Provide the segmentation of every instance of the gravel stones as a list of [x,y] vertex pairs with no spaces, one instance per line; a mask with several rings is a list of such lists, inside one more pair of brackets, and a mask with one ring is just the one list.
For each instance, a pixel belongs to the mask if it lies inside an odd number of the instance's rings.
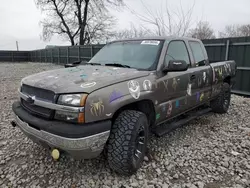
[[106,187],[129,188],[133,187],[172,188],[182,188],[186,187],[195,188],[208,188],[212,187],[229,188],[245,188],[250,187],[250,110],[250,99],[233,95],[229,112],[226,114],[215,114],[211,113],[201,117],[191,122],[187,125],[172,132],[160,138],[152,136],[149,146],[150,150],[149,153],[152,157],[145,157],[141,169],[134,175],[130,177],[119,176],[109,169],[107,162],[103,156],[91,160],[77,161],[68,156],[63,155],[57,162],[53,161],[49,151],[27,139],[18,128],[14,128],[9,124],[13,118],[13,114],[11,110],[11,106],[14,101],[18,99],[17,90],[20,85],[20,79],[34,73],[63,67],[58,65],[47,63],[0,63],[0,132],[0,187],[87,187]]

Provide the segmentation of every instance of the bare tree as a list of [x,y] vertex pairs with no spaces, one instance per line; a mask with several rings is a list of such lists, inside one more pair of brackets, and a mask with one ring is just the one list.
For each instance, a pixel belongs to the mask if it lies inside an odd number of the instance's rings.
[[108,7],[113,7],[115,8],[123,5],[123,0],[66,0],[35,0],[37,7],[41,9],[46,15],[46,17],[41,23],[43,26],[43,40],[50,40],[53,35],[57,34],[65,39],[68,39],[71,43],[71,45],[75,45],[78,39],[80,46],[90,42],[96,36],[99,31],[105,31],[109,28],[111,23],[114,24],[114,20],[109,14]]
[[131,23],[130,28],[121,30],[116,32],[116,34],[115,32],[112,38],[115,39],[120,39],[131,38],[144,37],[148,36],[153,35],[152,31],[148,29],[143,27],[144,26],[135,27],[134,24]]
[[243,36],[250,36],[250,24],[246,24],[248,25],[242,25],[240,28],[240,30]]
[[247,25],[227,25],[224,30],[224,31],[219,33],[219,36],[222,37],[226,38],[227,37],[239,37],[250,36],[250,24],[245,24]]
[[140,0],[143,7],[145,11],[144,14],[140,14],[136,11],[129,7],[128,7],[131,12],[136,16],[145,24],[153,28],[153,31],[155,35],[161,36],[168,35],[185,36],[191,25],[191,21],[193,10],[195,4],[194,1],[190,8],[186,11],[184,11],[181,2],[180,3],[179,9],[175,10],[172,8],[170,8],[167,2],[163,0],[161,4],[161,8],[159,10],[153,11],[144,1]]
[[214,30],[212,29],[210,24],[208,23],[210,22],[204,21],[200,21],[194,29],[190,29],[188,33],[188,36],[195,38],[197,38],[201,40],[206,39],[211,39],[215,38]]
[[[113,36],[114,36],[115,32],[114,29],[117,20],[112,16],[104,12],[98,15],[94,15],[94,12],[92,13],[93,12],[89,13],[89,18],[87,22],[85,40],[85,44],[93,44],[102,42],[103,43],[109,38]],[[79,33],[76,37],[76,40],[80,41],[79,40]]]

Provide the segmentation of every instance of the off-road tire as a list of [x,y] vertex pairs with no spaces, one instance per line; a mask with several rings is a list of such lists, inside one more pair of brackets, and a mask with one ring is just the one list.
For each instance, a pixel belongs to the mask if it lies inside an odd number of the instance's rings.
[[223,83],[221,89],[219,96],[215,99],[211,101],[211,107],[213,112],[223,114],[223,113],[227,113],[228,110],[230,105],[231,95],[231,89],[229,84],[227,83]]
[[[132,110],[126,110],[121,112],[113,124],[108,142],[108,149],[107,153],[108,161],[110,168],[116,172],[122,175],[131,175],[135,173],[140,167],[143,161],[147,147],[148,137],[148,128],[149,130],[148,120],[145,114],[141,112]],[[139,150],[142,153],[138,153]],[[143,130],[143,135],[142,133]]]

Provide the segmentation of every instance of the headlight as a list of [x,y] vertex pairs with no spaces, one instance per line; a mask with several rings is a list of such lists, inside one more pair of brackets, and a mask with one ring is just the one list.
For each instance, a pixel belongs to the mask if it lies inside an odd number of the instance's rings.
[[22,79],[20,83],[19,90],[22,91],[23,79]]
[[78,113],[72,112],[56,111],[55,115],[55,119],[63,120],[77,123],[78,121]]
[[[57,104],[69,106],[81,107],[85,106],[86,98],[87,98],[87,94],[69,94],[65,95],[60,95],[58,99]],[[55,113],[55,119],[67,121],[75,123],[84,123],[85,119],[84,116],[84,112],[69,112],[61,111],[57,110]]]
[[76,106],[84,106],[85,104],[86,99],[87,95],[85,94],[70,94],[66,95],[60,95],[58,99],[58,102],[57,103],[61,105]]

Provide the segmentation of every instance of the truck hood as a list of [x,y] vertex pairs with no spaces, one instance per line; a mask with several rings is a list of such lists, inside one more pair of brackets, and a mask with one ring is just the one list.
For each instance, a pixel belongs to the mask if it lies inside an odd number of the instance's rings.
[[53,91],[56,93],[75,93],[79,92],[90,93],[95,90],[117,83],[137,78],[149,75],[149,71],[139,71],[135,69],[129,68],[122,68],[106,66],[99,66],[84,65],[71,68],[63,68],[54,70],[46,71],[28,76],[22,79],[22,83],[34,87],[41,88]]

